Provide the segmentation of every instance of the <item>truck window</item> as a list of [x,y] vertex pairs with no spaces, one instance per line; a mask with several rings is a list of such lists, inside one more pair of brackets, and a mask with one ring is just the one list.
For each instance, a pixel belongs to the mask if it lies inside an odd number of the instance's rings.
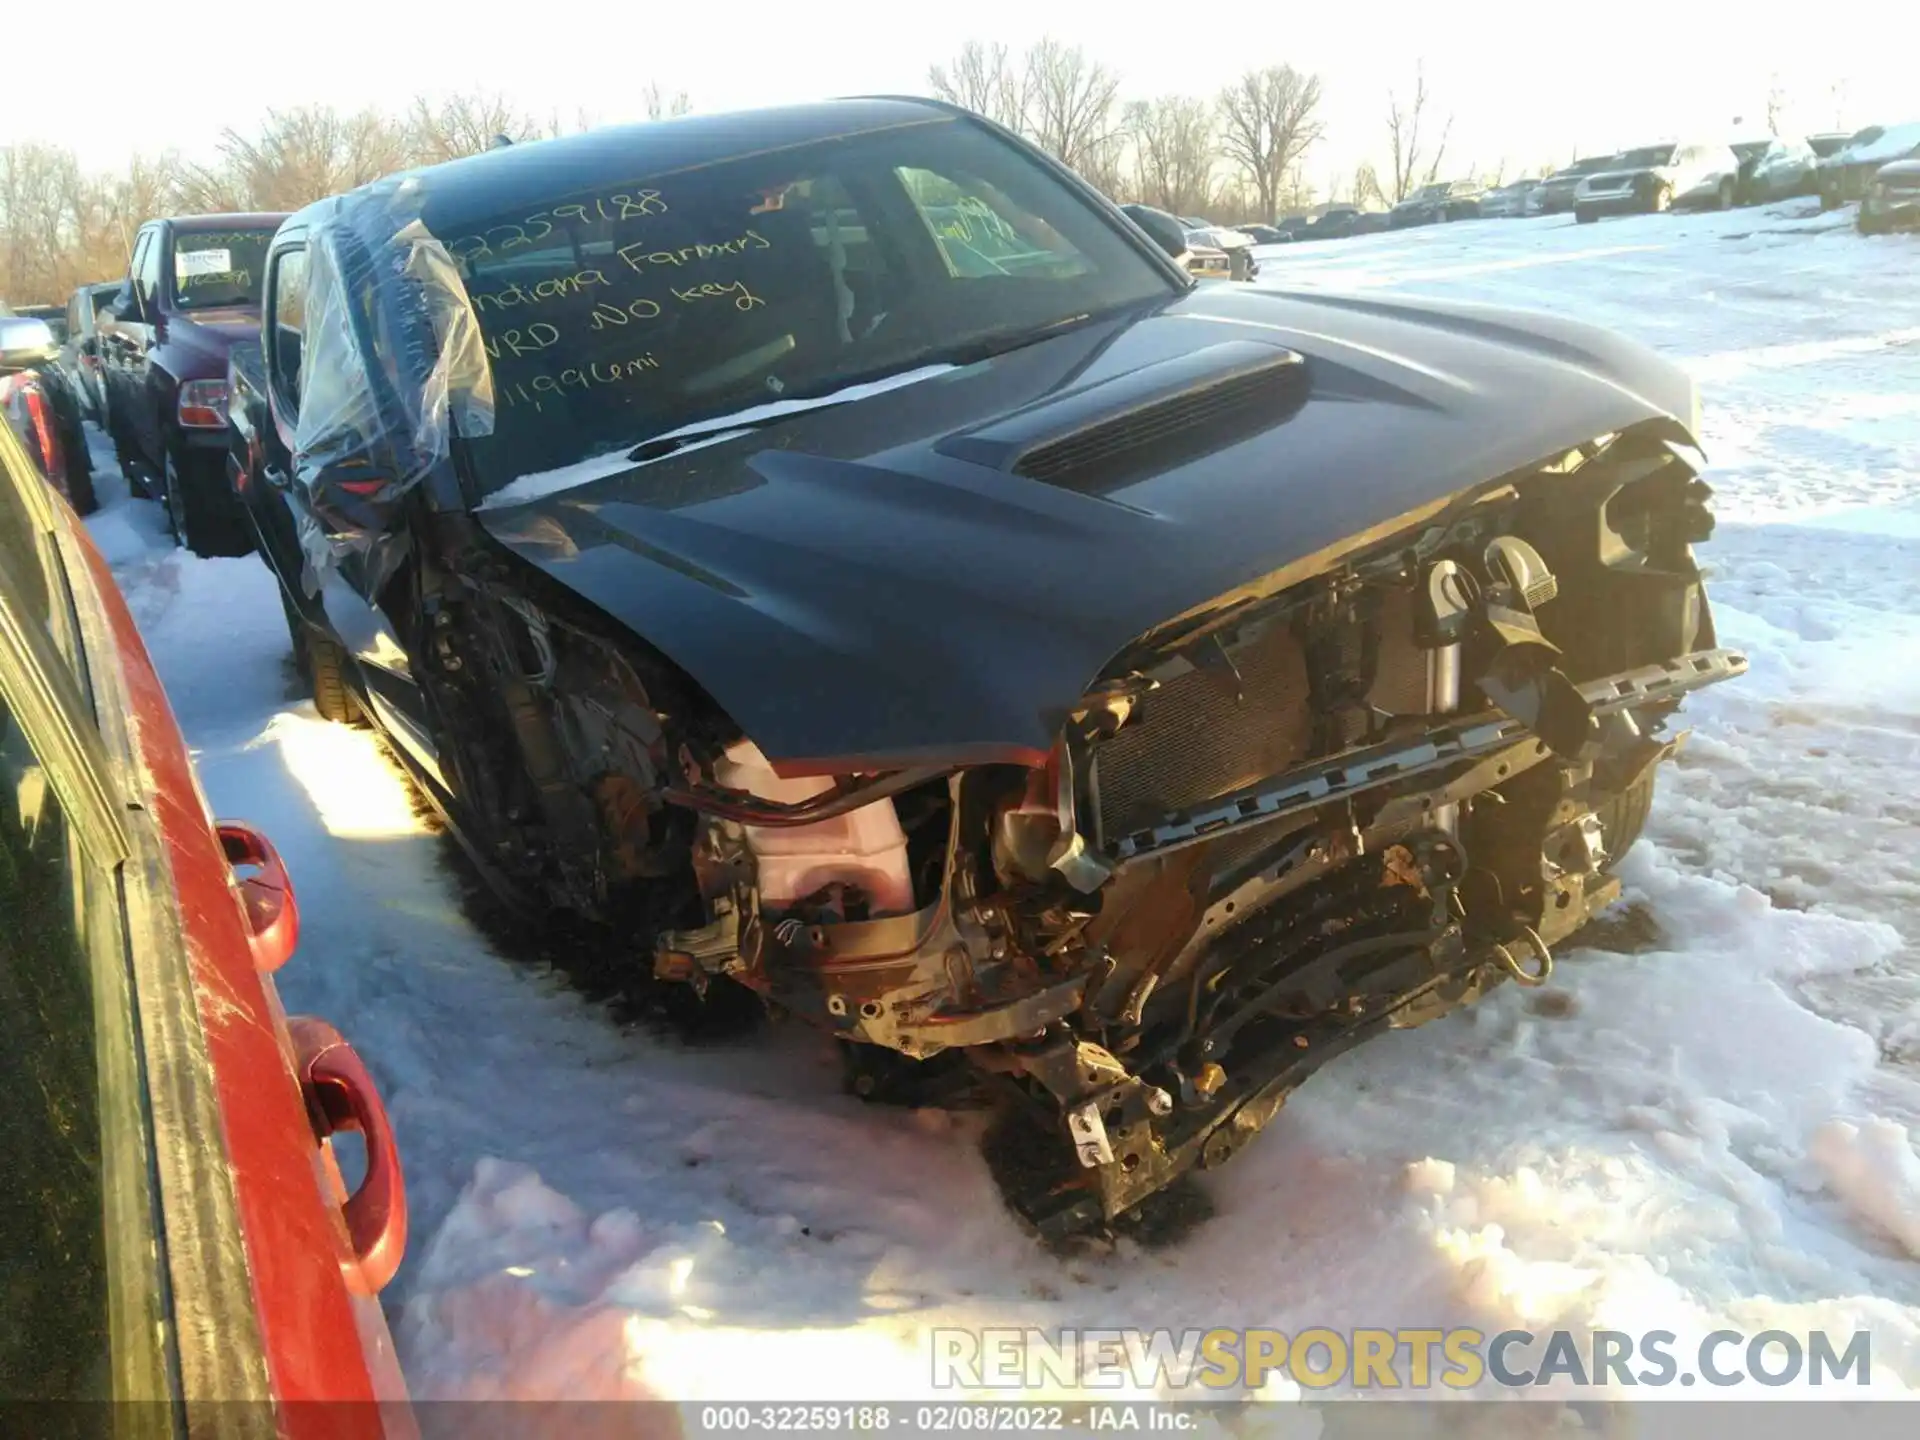
[[[51,553],[37,553],[21,532],[34,522],[20,503],[39,482],[9,431],[0,426],[0,603],[34,621],[0,636],[0,1094],[0,1149],[8,1169],[0,1193],[0,1291],[7,1320],[0,1324],[0,1395],[12,1400],[71,1402],[165,1396],[165,1330],[143,1077],[136,1048],[119,868],[124,851],[107,802],[94,811],[85,797],[111,793],[85,693],[64,695],[53,668],[64,658],[38,635],[60,582]],[[109,1434],[116,1418],[101,1405],[62,1426],[78,1434]]]
[[307,284],[307,250],[303,247],[283,251],[275,258],[268,321],[272,331],[269,358],[271,381],[289,415],[297,414],[300,391],[301,360]]
[[80,904],[65,819],[47,774],[4,705],[0,702],[0,912],[9,918],[0,941],[0,1036],[0,1068],[10,1100],[0,1111],[0,1148],[19,1162],[0,1203],[0,1274],[5,1277],[9,1313],[32,1321],[0,1327],[0,1389],[11,1397],[49,1400],[112,1399],[107,1358],[108,1299],[100,1167],[100,1132],[91,986],[75,920]]
[[275,227],[216,231],[176,232],[173,242],[172,286],[174,303],[183,310],[260,305],[267,253]]
[[1085,273],[1087,260],[1045,222],[1021,209],[989,183],[970,175],[951,176],[919,167],[900,167],[896,172],[941,251],[951,274],[959,278],[1017,274],[1063,279]]
[[144,232],[135,253],[132,272],[136,289],[145,305],[150,308],[157,305],[160,292],[160,248],[157,232],[150,230]]

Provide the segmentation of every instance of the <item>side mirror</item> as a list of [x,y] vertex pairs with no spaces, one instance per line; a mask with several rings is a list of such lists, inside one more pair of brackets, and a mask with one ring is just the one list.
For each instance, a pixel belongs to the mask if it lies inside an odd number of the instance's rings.
[[51,363],[57,356],[59,349],[51,329],[45,321],[36,318],[0,316],[0,374],[36,368]]
[[1189,247],[1184,227],[1172,216],[1153,207],[1132,203],[1120,207],[1136,225],[1160,248],[1171,257],[1177,259],[1187,253]]
[[137,288],[130,284],[114,299],[110,308],[115,319],[125,322],[142,322],[145,318],[145,309]]

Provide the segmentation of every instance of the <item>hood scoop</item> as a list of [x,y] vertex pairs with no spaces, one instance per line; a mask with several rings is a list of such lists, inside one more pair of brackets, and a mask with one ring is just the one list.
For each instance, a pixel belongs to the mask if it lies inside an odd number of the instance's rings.
[[1289,418],[1308,397],[1309,379],[1305,359],[1296,352],[1256,341],[1233,341],[1212,345],[1068,392],[935,443],[941,454],[1081,493],[1103,495],[1145,477],[1226,447]]

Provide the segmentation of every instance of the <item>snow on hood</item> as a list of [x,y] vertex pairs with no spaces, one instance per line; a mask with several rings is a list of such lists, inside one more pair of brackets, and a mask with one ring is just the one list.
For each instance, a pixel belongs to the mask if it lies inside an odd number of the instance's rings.
[[1888,127],[1879,139],[1842,151],[1835,159],[1843,165],[1890,161],[1904,158],[1920,145],[1920,122],[1913,122]]
[[[769,402],[723,416],[707,418],[649,438],[641,444],[685,437],[700,437],[668,453],[680,457],[694,449],[720,444],[747,434],[757,422],[867,398],[922,381],[957,368],[949,364],[935,364],[812,398]],[[554,469],[522,475],[481,502],[477,509],[499,508],[525,503],[616,474],[623,473],[667,457],[636,460],[629,457],[638,446],[624,446],[618,450]]]

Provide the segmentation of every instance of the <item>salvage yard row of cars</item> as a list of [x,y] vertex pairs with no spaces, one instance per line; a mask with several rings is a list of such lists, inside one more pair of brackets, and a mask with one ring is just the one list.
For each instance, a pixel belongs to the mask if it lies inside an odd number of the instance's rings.
[[[1733,142],[1668,142],[1580,160],[1550,175],[1489,188],[1467,181],[1437,182],[1420,188],[1385,212],[1369,212],[1353,206],[1329,206],[1320,216],[1283,221],[1261,243],[1335,238],[1475,218],[1510,218],[1571,213],[1583,224],[1614,214],[1657,213],[1676,208],[1730,208],[1818,194],[1824,209],[1859,201],[1858,226],[1865,234],[1920,224],[1920,123],[1793,139],[1770,136]],[[1241,225],[1243,232],[1268,228]]]

